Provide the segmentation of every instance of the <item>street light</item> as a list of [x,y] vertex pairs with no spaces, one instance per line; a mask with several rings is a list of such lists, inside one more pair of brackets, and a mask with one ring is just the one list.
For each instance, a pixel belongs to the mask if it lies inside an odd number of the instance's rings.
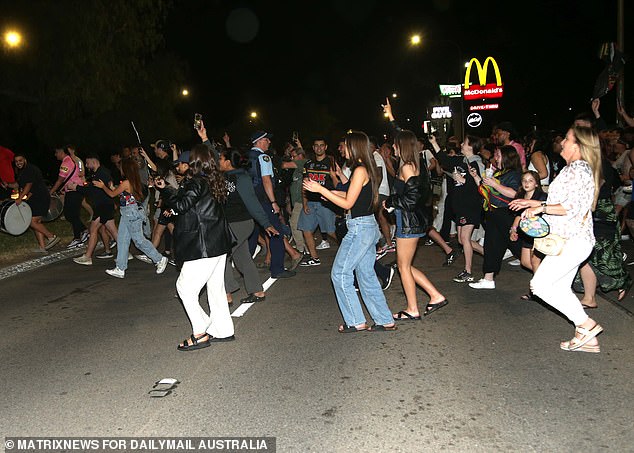
[[[459,61],[462,63],[463,59],[463,52],[460,46],[455,42],[451,40],[447,39],[441,39],[435,40],[433,39],[428,42],[435,43],[445,43],[450,44],[454,46],[458,52]],[[460,118],[460,134],[464,139],[465,132],[464,127],[465,123],[464,112],[464,99],[461,93],[460,100],[460,107],[461,113]],[[422,40],[420,35],[416,34],[411,36],[410,41],[411,45],[418,46]],[[459,80],[463,78],[464,72],[461,67],[460,71]],[[464,63],[465,69],[469,63]]]
[[14,30],[10,30],[4,33],[4,41],[6,46],[10,48],[16,48],[20,46],[22,42],[22,35],[18,32]]
[[250,116],[252,119],[256,119],[258,116],[258,115],[256,111],[252,111],[250,114]]
[[182,96],[186,96],[185,97],[189,96],[189,94],[190,94],[188,89],[184,88],[181,92]]

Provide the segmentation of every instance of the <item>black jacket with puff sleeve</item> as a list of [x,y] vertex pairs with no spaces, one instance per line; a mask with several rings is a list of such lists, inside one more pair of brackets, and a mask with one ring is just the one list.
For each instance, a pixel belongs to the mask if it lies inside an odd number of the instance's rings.
[[402,194],[396,193],[393,188],[392,194],[388,198],[385,203],[388,208],[393,207],[402,211],[402,234],[417,234],[426,233],[429,228],[430,219],[428,218],[428,214],[431,198],[431,190],[429,182],[429,178],[426,171],[421,171],[421,174],[417,176],[412,176],[405,182],[404,189]]
[[232,240],[225,217],[223,207],[212,195],[207,181],[202,176],[195,176],[183,180],[178,190],[168,187],[161,190],[161,197],[165,206],[174,210],[178,214],[174,218],[175,225],[173,237],[176,261],[180,264],[187,261],[220,256],[229,253],[232,247]]

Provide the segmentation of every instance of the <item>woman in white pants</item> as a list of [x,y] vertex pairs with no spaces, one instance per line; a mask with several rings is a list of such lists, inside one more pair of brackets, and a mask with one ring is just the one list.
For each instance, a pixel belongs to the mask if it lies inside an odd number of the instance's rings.
[[522,214],[523,218],[542,214],[550,226],[550,233],[558,235],[565,239],[565,244],[560,254],[546,256],[539,267],[531,281],[532,292],[565,316],[575,325],[575,335],[571,340],[560,343],[561,350],[599,353],[600,348],[596,337],[603,329],[597,322],[587,316],[579,300],[570,287],[580,265],[591,253],[595,240],[593,232],[592,211],[596,206],[601,180],[601,158],[598,134],[589,127],[573,126],[568,131],[562,143],[561,156],[566,160],[567,165],[550,185],[547,201],[518,199],[511,202],[510,208],[516,210],[527,208]]
[[[192,335],[177,346],[180,351],[188,351],[208,347],[213,342],[229,341],[234,340],[234,327],[226,300],[224,282],[224,271],[226,258],[232,247],[232,242],[222,204],[227,196],[225,181],[207,147],[201,144],[194,147],[191,152],[182,153],[178,161],[178,172],[185,176],[178,189],[167,187],[164,180],[160,179],[154,183],[160,189],[165,208],[172,211],[175,218],[174,239],[175,256],[177,263],[181,264],[181,272],[176,284],[178,292],[192,326]],[[209,308],[209,316],[201,307],[199,301],[200,290],[206,285]]]

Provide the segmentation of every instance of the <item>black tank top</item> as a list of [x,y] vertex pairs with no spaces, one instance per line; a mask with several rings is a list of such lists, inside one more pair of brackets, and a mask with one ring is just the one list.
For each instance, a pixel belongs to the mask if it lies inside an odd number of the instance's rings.
[[351,217],[353,218],[365,216],[372,215],[374,214],[373,203],[373,197],[372,184],[369,180],[362,188],[357,199],[355,203],[350,210]]

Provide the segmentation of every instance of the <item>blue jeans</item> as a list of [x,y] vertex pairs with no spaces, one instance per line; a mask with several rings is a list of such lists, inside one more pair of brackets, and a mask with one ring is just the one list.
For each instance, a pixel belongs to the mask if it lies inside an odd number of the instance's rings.
[[142,223],[146,218],[145,211],[137,205],[128,205],[130,206],[120,207],[120,222],[118,227],[117,248],[117,255],[116,264],[118,268],[125,271],[128,264],[128,257],[130,242],[132,240],[137,248],[140,250],[156,264],[162,259],[162,255],[156,250],[150,241],[144,237]]
[[394,321],[374,269],[376,257],[376,245],[381,235],[374,215],[347,219],[348,231],[341,243],[332,266],[331,277],[337,299],[346,326],[353,326],[365,323],[365,317],[360,301],[353,284],[355,272],[357,278],[361,295],[368,312],[377,325],[383,325],[392,324]]

